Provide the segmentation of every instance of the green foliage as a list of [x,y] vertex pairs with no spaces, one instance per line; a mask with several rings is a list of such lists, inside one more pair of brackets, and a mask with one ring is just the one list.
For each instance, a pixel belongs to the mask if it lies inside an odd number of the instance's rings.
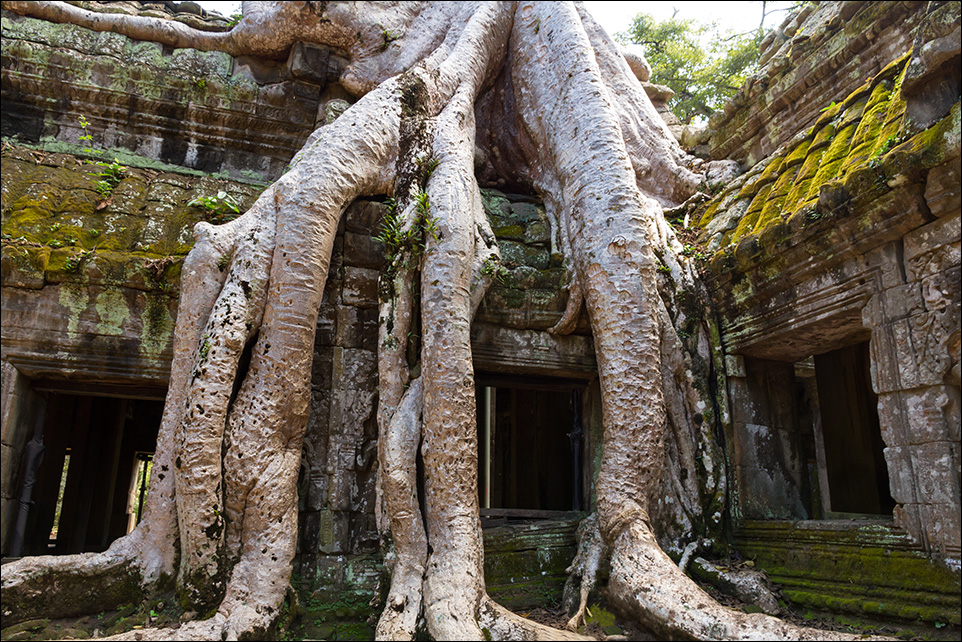
[[[109,198],[115,188],[126,175],[126,169],[116,158],[110,164],[99,160],[96,164],[103,169],[98,172],[91,172],[88,174],[99,178],[95,185],[95,189],[103,199]],[[93,148],[93,138],[88,131],[89,122],[83,114],[78,119],[83,132],[79,139],[85,146],[82,150],[89,154],[102,155],[104,150]]]
[[231,258],[232,258],[230,253],[224,253],[219,257],[217,265],[219,271],[224,272],[230,264]]
[[385,51],[393,41],[400,39],[400,35],[386,29],[382,29],[382,33],[383,43],[379,51]]
[[681,255],[688,257],[693,258],[698,261],[704,261],[708,259],[708,255],[703,252],[697,247],[690,244],[685,244],[681,253]]
[[90,154],[102,154],[104,150],[98,150],[93,148],[93,137],[89,133],[87,128],[89,124],[84,115],[79,116],[79,123],[83,131],[83,135],[79,136],[79,140],[85,145],[83,151]]
[[95,185],[95,189],[104,199],[108,198],[116,187],[126,175],[126,167],[120,164],[116,157],[112,163],[100,162],[96,163],[103,168],[101,172],[94,172],[90,174],[100,178]]
[[[652,68],[652,81],[669,87],[676,93],[667,106],[686,125],[698,116],[707,117],[720,108],[734,95],[749,75],[755,71],[759,53],[757,49],[765,33],[759,29],[741,34],[721,33],[715,25],[699,25],[691,20],[671,19],[660,22],[648,14],[638,14],[628,31],[617,35],[622,42],[642,45],[647,59]],[[707,38],[707,49],[701,42]]]
[[73,255],[66,259],[64,266],[64,270],[67,272],[74,272],[78,271],[83,262],[94,252],[88,250],[75,255]]
[[210,351],[211,347],[211,343],[209,337],[209,335],[205,334],[202,339],[202,342],[199,353],[199,357],[200,361],[206,360]]
[[881,163],[881,157],[886,154],[903,141],[897,134],[893,134],[883,141],[879,148],[874,152],[869,160],[869,164],[874,168],[878,168]]
[[427,192],[421,191],[415,196],[415,204],[416,216],[412,225],[406,227],[394,199],[387,199],[388,212],[381,224],[379,232],[374,238],[385,246],[385,253],[389,264],[405,251],[416,257],[423,253],[426,248],[426,242],[428,237],[437,239],[436,219],[431,216],[430,210],[431,206]]
[[426,177],[430,177],[430,176],[435,170],[439,164],[439,160],[433,157],[426,160],[419,161],[419,165],[422,167],[426,174]]
[[484,260],[480,273],[485,276],[489,276],[502,285],[506,282],[509,272],[500,262],[500,260],[496,257],[489,257]]
[[228,27],[233,27],[239,23],[243,17],[243,13],[234,13],[229,17],[228,22]]
[[201,207],[206,211],[208,219],[217,222],[224,222],[233,218],[240,214],[240,207],[232,197],[225,191],[222,190],[217,192],[216,196],[201,196],[189,202],[188,206],[194,206]]

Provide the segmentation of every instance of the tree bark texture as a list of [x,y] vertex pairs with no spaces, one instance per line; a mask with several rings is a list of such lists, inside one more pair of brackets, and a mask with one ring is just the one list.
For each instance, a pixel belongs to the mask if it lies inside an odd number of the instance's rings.
[[[228,33],[208,33],[163,20],[98,13],[60,2],[6,2],[9,11],[186,47],[279,58],[298,40],[325,44],[347,52],[351,61],[340,82],[359,98],[341,117],[313,133],[291,169],[241,217],[223,226],[197,225],[195,246],[185,263],[171,377],[145,518],[139,527],[102,554],[26,560],[3,566],[3,601],[38,618],[37,595],[53,586],[66,593],[93,577],[114,578],[122,569],[148,594],[175,585],[182,603],[207,617],[174,631],[139,631],[143,639],[229,639],[260,636],[274,624],[288,588],[296,538],[296,481],[306,420],[314,330],[340,215],[358,196],[392,194],[403,239],[382,275],[379,346],[379,523],[388,544],[392,584],[376,632],[380,639],[414,639],[420,617],[434,639],[555,639],[578,636],[526,621],[492,602],[485,593],[477,485],[476,405],[470,325],[499,259],[497,245],[482,208],[477,175],[529,186],[544,198],[569,270],[570,305],[554,333],[570,331],[584,304],[595,342],[603,404],[603,456],[596,487],[597,503],[573,576],[582,581],[576,627],[603,556],[610,555],[609,599],[626,615],[667,636],[701,638],[825,637],[761,615],[745,616],[717,605],[664,554],[719,533],[725,498],[725,467],[716,438],[726,409],[712,394],[719,348],[705,294],[661,210],[691,197],[701,182],[700,165],[677,146],[615,43],[578,4],[558,2],[357,3],[244,2],[244,19]],[[417,363],[406,361],[407,336],[417,315],[424,334]],[[419,450],[424,462],[424,496],[418,494],[415,463]],[[245,351],[252,355],[246,372],[238,369]]]

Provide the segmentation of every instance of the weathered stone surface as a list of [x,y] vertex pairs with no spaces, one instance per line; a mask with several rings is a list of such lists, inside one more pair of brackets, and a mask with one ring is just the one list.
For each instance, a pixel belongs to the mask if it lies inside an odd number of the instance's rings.
[[[870,31],[888,40],[870,46],[888,52],[872,78],[818,111],[807,99],[792,103],[792,116],[809,113],[815,125],[797,136],[778,93],[800,78],[797,65],[824,55],[839,56],[856,42],[830,26],[819,35],[810,29],[785,39],[783,48],[789,55],[764,88],[746,90],[768,102],[731,109],[712,123],[725,122],[732,141],[753,128],[779,124],[769,137],[746,135],[743,152],[754,162],[771,153],[701,208],[702,240],[715,254],[708,269],[727,350],[745,356],[790,362],[869,339],[871,385],[878,395],[878,415],[898,525],[929,550],[956,560],[959,552],[953,521],[936,518],[930,507],[959,503],[958,474],[943,464],[956,456],[960,368],[960,233],[958,211],[959,105],[958,91],[941,116],[922,129],[905,126],[905,96],[897,91],[903,70],[913,64],[904,56],[886,67],[883,61],[897,58],[907,32],[875,22]],[[729,378],[739,496],[745,514],[766,514],[766,497],[778,495],[778,484],[792,476],[773,477],[775,470],[791,470],[792,453],[777,454],[779,423],[768,409],[778,395],[757,381]],[[882,7],[876,3],[824,6],[817,11],[850,13],[853,23]],[[826,88],[849,80],[826,78],[821,70],[807,84],[806,97],[816,96],[811,87]],[[834,57],[825,69],[859,63]],[[748,443],[761,433],[771,442],[765,445]],[[766,467],[759,452],[772,453],[775,461]]]
[[534,608],[543,603],[560,600],[566,577],[565,571],[576,551],[575,530],[579,520],[573,518],[565,520],[548,520],[489,528],[484,531],[485,559],[484,569],[486,585],[493,598],[512,609]]
[[350,205],[346,210],[343,218],[346,224],[346,229],[356,234],[377,235],[379,226],[388,211],[387,206],[379,202],[360,199]]
[[348,305],[368,308],[377,306],[378,271],[367,268],[344,266],[344,280],[342,292],[343,302]]
[[[736,546],[754,560],[757,568],[764,569],[771,579],[782,586],[783,595],[792,602],[810,608],[826,608],[859,616],[890,617],[903,621],[921,620],[932,623],[954,622],[958,616],[955,597],[957,580],[951,570],[929,560],[916,543],[890,524],[878,521],[858,522],[835,521],[823,522],[747,521],[738,527],[735,536]],[[843,583],[848,589],[840,593],[838,586]]]
[[369,235],[346,231],[344,237],[344,264],[350,266],[380,270],[384,262],[385,250],[383,244],[375,240]]
[[[833,101],[840,101],[850,94],[865,78],[874,76],[887,63],[911,48],[913,36],[912,29],[922,19],[924,5],[914,4],[887,5],[881,1],[857,5],[842,3],[822,4],[817,11],[806,11],[804,17],[791,15],[761,57],[768,64],[748,82],[725,110],[711,117],[710,126],[714,131],[710,143],[712,159],[730,158],[744,162],[750,166],[769,155],[798,132],[811,126],[820,116],[820,110]],[[849,18],[842,19],[842,12],[855,10]],[[746,107],[733,107],[741,102]],[[786,29],[796,35],[787,36]]]
[[962,50],[960,44],[960,8],[957,2],[933,2],[928,4],[924,17],[916,31],[912,57],[907,68],[905,78],[900,91],[907,104],[906,117],[906,129],[913,133],[924,130],[946,115],[953,104],[957,102],[960,91],[960,73],[962,69]]
[[326,49],[306,46],[295,47],[288,62],[272,73],[263,73],[225,54],[187,49],[166,51],[157,43],[134,41],[112,33],[99,33],[68,25],[59,25],[3,14],[3,135],[54,147],[72,143],[78,152],[82,147],[80,117],[85,116],[90,124],[87,129],[96,147],[121,149],[161,161],[240,179],[276,180],[315,126],[324,84],[335,81],[345,62]]
[[336,345],[349,348],[361,348],[371,351],[376,351],[378,324],[378,313],[376,308],[364,308],[348,305],[337,307],[336,316],[336,333],[335,337]]
[[573,335],[555,337],[544,332],[507,328],[488,323],[476,322],[472,328],[472,351],[476,369],[488,372],[502,372],[535,375],[548,375],[581,378],[591,378],[596,370],[593,344],[589,337]]
[[962,202],[962,196],[957,189],[962,180],[962,158],[957,158],[931,169],[927,176],[925,196],[930,211],[937,216],[946,216],[954,214],[958,216]]

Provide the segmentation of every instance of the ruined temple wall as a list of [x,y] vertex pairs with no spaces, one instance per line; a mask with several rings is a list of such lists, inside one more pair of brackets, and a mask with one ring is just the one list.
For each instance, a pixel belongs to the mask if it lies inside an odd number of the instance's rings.
[[[807,519],[813,512],[798,507],[799,450],[784,445],[784,453],[759,446],[797,438],[771,392],[753,381],[752,369],[770,368],[788,381],[803,381],[798,369],[811,357],[868,341],[871,388],[875,395],[896,526],[921,549],[956,566],[960,557],[960,274],[960,177],[959,4],[935,3],[841,3],[833,9],[858,16],[861,11],[913,12],[912,33],[884,35],[884,29],[895,29],[889,17],[879,19],[874,39],[848,34],[848,42],[821,49],[830,66],[839,62],[833,51],[844,50],[855,64],[870,58],[880,71],[857,82],[846,95],[820,94],[818,76],[806,93],[813,124],[796,129],[787,119],[773,136],[761,130],[746,136],[743,146],[725,151],[753,165],[692,214],[709,260],[706,271],[721,320],[733,412],[732,459],[736,474],[735,522],[761,518]],[[757,105],[736,101],[726,112],[726,123],[757,118]],[[846,35],[842,22],[835,24],[828,42]],[[814,49],[808,68],[821,65]],[[783,402],[801,413],[796,399]]]
[[[278,178],[315,127],[325,122],[325,108],[329,100],[349,98],[336,82],[347,62],[328,48],[298,44],[286,61],[277,62],[190,49],[171,49],[156,43],[132,40],[120,35],[27,18],[5,11],[2,15],[3,41],[2,55],[4,115],[1,134],[54,151],[70,151],[70,145],[108,149],[126,163],[125,153],[236,180],[268,182]],[[143,7],[136,3],[114,2],[107,9],[192,22],[207,30],[226,30],[224,21],[164,10],[163,5]],[[83,117],[90,124],[86,131],[80,124]],[[81,141],[86,132],[93,139]]]
[[925,15],[926,2],[870,2],[846,0],[842,2],[806,3],[788,17],[782,25],[768,34],[760,46],[760,70],[748,80],[725,107],[710,118],[708,150],[712,158],[737,160],[746,167],[753,166],[790,140],[796,133],[812,126],[828,104],[842,100],[912,46],[915,30]]

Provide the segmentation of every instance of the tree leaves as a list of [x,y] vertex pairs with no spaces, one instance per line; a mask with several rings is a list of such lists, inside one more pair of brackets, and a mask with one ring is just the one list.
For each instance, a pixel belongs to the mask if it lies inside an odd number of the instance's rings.
[[668,103],[669,109],[686,125],[697,117],[708,117],[734,95],[746,79],[755,69],[758,57],[758,46],[764,34],[760,29],[740,34],[721,33],[715,25],[698,25],[693,20],[670,19],[660,22],[648,14],[638,14],[628,31],[617,35],[622,42],[642,45],[647,59],[652,68],[652,81],[670,87],[676,94]]

